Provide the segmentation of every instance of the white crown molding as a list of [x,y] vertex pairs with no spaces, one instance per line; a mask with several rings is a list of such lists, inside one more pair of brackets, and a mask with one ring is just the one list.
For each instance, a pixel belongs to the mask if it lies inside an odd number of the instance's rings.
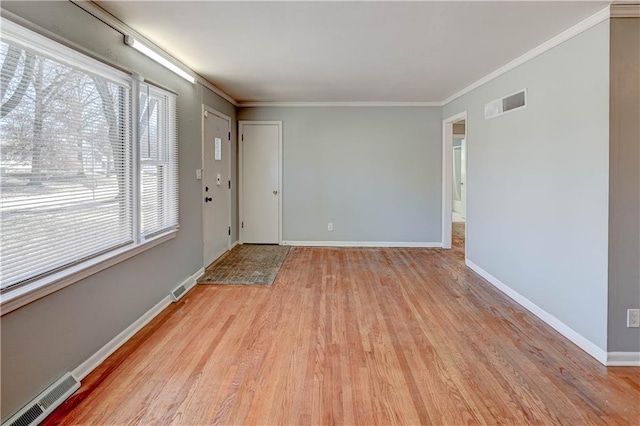
[[536,316],[598,361],[604,365],[608,365],[608,353],[561,321],[557,317],[543,309],[480,267],[469,259],[465,259],[465,264],[472,270],[510,298]]
[[442,242],[381,242],[359,241],[293,241],[289,240],[287,241],[283,241],[282,244],[288,246],[315,247],[367,247],[390,248],[442,248]]
[[606,7],[554,37],[543,43],[517,58],[454,94],[440,103],[446,105],[460,97],[498,77],[557,46],[596,25],[604,21],[610,17],[610,8]]
[[238,107],[439,107],[443,105],[441,102],[425,102],[419,101],[413,102],[377,101],[366,102],[239,102]]
[[640,18],[640,4],[613,4],[610,6],[611,10],[611,18]]
[[70,0],[75,4],[123,33],[131,35],[151,46],[161,54],[177,64],[188,69],[195,75],[198,82],[234,105],[238,107],[440,107],[445,105],[534,58],[585,31],[610,17],[640,17],[640,4],[614,4],[603,9],[517,58],[459,91],[442,101],[390,102],[385,101],[375,102],[249,102],[239,102],[179,61],[132,28],[90,0]]
[[69,0],[74,4],[81,8],[90,14],[103,21],[121,33],[132,36],[136,39],[142,42],[170,61],[194,74],[196,81],[234,105],[238,107],[238,102],[231,96],[204,78],[180,61],[122,21],[102,8],[91,0]]
[[613,16],[613,10],[617,9],[627,17],[637,16],[633,13],[640,13],[640,5],[623,4],[605,8],[599,11],[508,63],[440,102],[321,102],[239,102],[237,106],[242,107],[367,107],[409,107],[413,106],[432,107],[444,106],[462,96],[534,58],[542,54]]

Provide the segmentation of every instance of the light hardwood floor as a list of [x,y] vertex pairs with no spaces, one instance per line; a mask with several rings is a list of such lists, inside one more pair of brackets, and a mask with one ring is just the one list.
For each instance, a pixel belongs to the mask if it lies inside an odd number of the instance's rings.
[[640,368],[606,368],[470,271],[463,265],[462,224],[455,224],[454,250],[418,249],[363,249],[293,248],[272,287],[222,286],[198,286],[179,302],[169,307],[83,381],[81,389],[46,421],[50,424],[264,424],[321,425],[425,424],[448,425],[477,424],[582,424],[640,425]]

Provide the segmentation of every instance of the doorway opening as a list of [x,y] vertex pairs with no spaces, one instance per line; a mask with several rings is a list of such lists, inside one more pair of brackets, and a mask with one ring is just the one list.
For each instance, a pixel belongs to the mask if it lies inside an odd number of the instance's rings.
[[459,236],[464,235],[466,245],[467,215],[467,144],[468,138],[467,131],[467,113],[466,111],[443,120],[443,163],[442,238],[442,247],[448,249],[452,248],[452,234]]
[[452,223],[465,222],[466,218],[466,191],[464,191],[464,187],[466,179],[466,145],[465,120],[453,123],[453,137],[452,141],[453,153],[453,165],[452,200]]

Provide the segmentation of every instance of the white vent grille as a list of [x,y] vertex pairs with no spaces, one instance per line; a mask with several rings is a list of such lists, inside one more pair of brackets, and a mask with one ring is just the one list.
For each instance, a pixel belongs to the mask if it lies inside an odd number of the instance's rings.
[[33,400],[19,411],[1,426],[33,426],[38,424],[44,420],[52,411],[60,405],[80,387],[80,382],[75,379],[69,372],[57,381],[46,389]]
[[523,89],[517,92],[499,99],[490,102],[485,105],[485,119],[489,119],[526,107],[527,99],[527,89]]
[[171,296],[172,296],[174,302],[180,299],[186,292],[187,291],[185,286],[181,284],[175,289],[171,292]]
[[35,404],[29,408],[21,415],[17,419],[11,423],[7,423],[13,426],[26,426],[39,423],[41,419],[36,422],[39,417],[43,415],[44,411],[39,404]]

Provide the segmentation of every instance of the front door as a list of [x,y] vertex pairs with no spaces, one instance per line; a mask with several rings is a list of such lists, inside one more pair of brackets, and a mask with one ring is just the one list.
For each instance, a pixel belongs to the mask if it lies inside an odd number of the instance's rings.
[[230,246],[230,161],[230,124],[228,119],[217,115],[211,112],[206,112],[204,119],[203,164],[202,182],[203,214],[204,264],[206,267],[227,251]]

